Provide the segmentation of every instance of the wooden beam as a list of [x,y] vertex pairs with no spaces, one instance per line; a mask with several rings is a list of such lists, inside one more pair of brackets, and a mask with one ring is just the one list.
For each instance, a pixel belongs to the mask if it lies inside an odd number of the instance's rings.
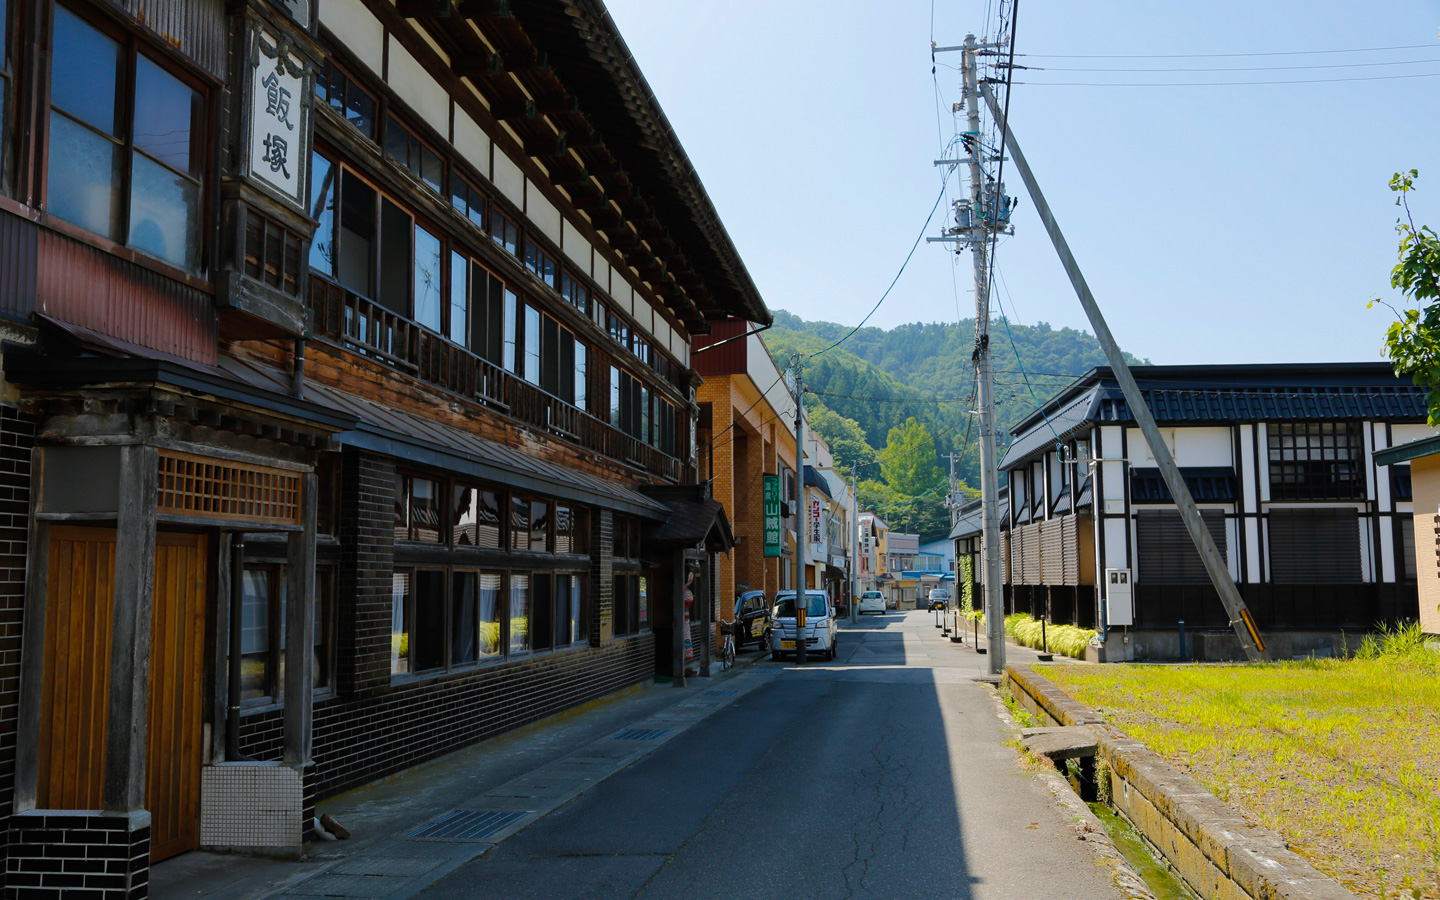
[[559,156],[565,154],[567,148],[566,135],[562,133],[551,136],[542,136],[525,139],[523,146],[524,152],[530,157],[540,157]]
[[474,79],[504,75],[503,63],[497,54],[487,52],[470,55],[453,57],[451,63],[452,73],[458,78],[469,78]]
[[618,230],[623,228],[626,219],[611,207],[603,207],[589,213],[592,226],[608,233],[612,230]]

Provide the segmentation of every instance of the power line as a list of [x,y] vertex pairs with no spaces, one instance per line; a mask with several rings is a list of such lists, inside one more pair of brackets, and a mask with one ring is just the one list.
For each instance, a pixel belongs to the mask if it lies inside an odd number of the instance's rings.
[[1440,62],[1440,57],[1418,60],[1304,65],[1292,66],[1218,67],[1137,68],[1078,68],[1026,67],[1030,71],[1114,73],[1220,72],[1276,71],[1359,68],[1401,65],[1426,64]]
[[1274,51],[1270,52],[1242,52],[1203,54],[1154,54],[1122,55],[1070,55],[1048,54],[1020,54],[1026,58],[1049,59],[1165,59],[1253,57],[1375,52],[1416,49],[1433,49],[1435,44],[1383,47],[1326,50]]
[[1440,76],[1440,72],[1400,75],[1321,79],[1197,82],[1069,82],[1027,81],[1014,83],[1030,86],[1078,86],[1101,87],[1181,87],[1204,86],[1253,86],[1276,85],[1319,84],[1424,78]]

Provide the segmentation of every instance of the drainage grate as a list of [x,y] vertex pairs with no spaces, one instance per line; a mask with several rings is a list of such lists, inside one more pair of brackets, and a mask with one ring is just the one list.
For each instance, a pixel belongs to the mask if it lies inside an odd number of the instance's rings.
[[494,834],[527,815],[529,811],[471,810],[454,810],[433,821],[406,833],[407,838],[425,840],[481,840]]
[[613,740],[655,740],[669,733],[671,729],[644,729],[632,728],[623,730],[612,737]]
[[699,696],[734,696],[739,694],[739,690],[731,690],[712,689],[699,692]]

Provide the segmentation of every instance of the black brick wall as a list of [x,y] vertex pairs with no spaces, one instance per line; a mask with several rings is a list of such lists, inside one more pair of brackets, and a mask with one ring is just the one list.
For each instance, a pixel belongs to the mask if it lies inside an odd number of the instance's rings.
[[[35,422],[11,407],[0,407],[0,830],[8,830],[12,813],[18,716],[19,680],[27,555],[27,538],[30,490],[31,454],[35,440]],[[0,839],[0,892],[6,887],[5,865],[6,841]]]
[[[347,449],[343,463],[340,539],[341,563],[337,609],[336,695],[316,701],[314,712],[314,775],[307,774],[307,798],[324,798],[650,679],[654,673],[654,637],[648,634],[612,639],[612,514],[598,509],[591,512],[591,646],[535,654],[450,675],[391,683],[390,669],[391,583],[393,569],[394,463],[385,458]],[[282,711],[270,708],[243,717],[241,751],[257,759],[279,760],[282,753]]]
[[22,814],[11,819],[10,843],[6,869],[6,896],[21,900],[141,900],[148,896],[150,825],[131,829],[135,821],[127,817],[80,813]]

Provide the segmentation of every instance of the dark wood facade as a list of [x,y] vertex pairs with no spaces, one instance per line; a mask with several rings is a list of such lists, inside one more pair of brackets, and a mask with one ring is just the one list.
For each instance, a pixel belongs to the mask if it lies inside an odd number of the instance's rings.
[[[731,317],[765,323],[770,317],[668,124],[600,3],[464,4],[445,18],[435,4],[356,0],[5,0],[0,3],[0,322],[7,345],[0,424],[0,625],[0,822],[36,840],[11,846],[0,887],[60,896],[82,876],[51,860],[98,828],[126,832],[90,855],[114,865],[84,885],[117,897],[144,896],[148,863],[198,846],[297,853],[316,803],[335,793],[652,677],[676,658],[656,650],[656,623],[677,642],[686,571],[703,568],[706,541],[680,547],[662,534],[672,509],[641,488],[698,484],[692,337]],[[294,805],[289,821],[245,832],[221,761],[244,761]]]

